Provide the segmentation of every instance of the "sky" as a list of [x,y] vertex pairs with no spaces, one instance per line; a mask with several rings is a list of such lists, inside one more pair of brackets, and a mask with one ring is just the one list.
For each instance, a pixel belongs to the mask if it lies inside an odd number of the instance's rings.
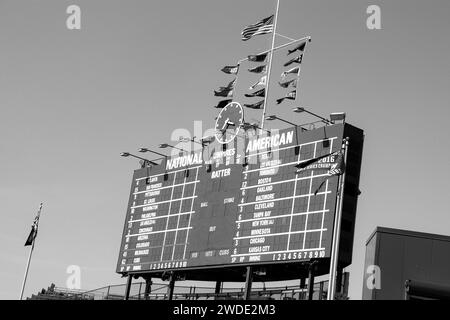
[[[159,143],[170,142],[176,129],[185,129],[194,134],[194,121],[201,121],[203,130],[213,127],[218,110],[213,108],[219,99],[212,92],[233,79],[219,70],[224,66],[234,64],[237,60],[270,48],[272,37],[265,35],[243,42],[239,35],[244,27],[272,14],[276,5],[274,0],[119,1],[115,0],[42,1],[0,0],[0,237],[2,245],[0,251],[0,299],[18,299],[28,254],[24,244],[40,202],[44,202],[39,232],[24,296],[28,296],[53,283],[64,288],[69,275],[66,269],[72,265],[81,267],[81,288],[86,290],[125,282],[115,272],[132,174],[138,162],[118,156],[123,151],[136,152],[139,147],[155,148]],[[304,56],[296,104],[322,115],[343,111],[347,113],[347,122],[364,130],[365,140],[353,253],[349,293],[350,299],[360,299],[363,285],[365,242],[376,226],[381,226],[450,235],[448,196],[450,172],[447,168],[450,108],[449,11],[449,0],[399,0],[393,1],[365,0],[313,1],[281,0],[277,28],[278,33],[292,38],[313,37]],[[314,119],[291,112],[292,103],[269,107],[269,111],[297,123],[304,123]],[[66,8],[73,3],[81,8],[81,30],[68,30]],[[381,30],[369,30],[366,25],[368,5],[378,5],[381,9]],[[246,110],[246,119],[260,119],[260,112]],[[283,128],[282,122],[269,122],[266,128]],[[276,45],[287,41],[278,36]]]

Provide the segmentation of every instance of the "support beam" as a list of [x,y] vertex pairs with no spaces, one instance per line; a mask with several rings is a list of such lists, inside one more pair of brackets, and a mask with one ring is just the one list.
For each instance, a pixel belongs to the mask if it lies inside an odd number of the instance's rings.
[[315,262],[311,262],[313,263],[310,263],[308,271],[309,272],[308,283],[308,300],[313,300],[314,286],[314,276]]
[[168,300],[173,300],[173,296],[175,284],[175,273],[173,272],[171,272],[169,283],[168,292]]
[[319,287],[319,300],[323,300],[324,287],[324,283],[325,282],[321,281]]
[[336,279],[336,293],[340,294],[341,292],[342,294],[342,286],[343,288],[342,281],[343,271],[342,267],[337,266]]
[[219,294],[221,292],[221,288],[222,282],[220,281],[216,281],[215,292],[215,294]]
[[125,291],[124,300],[129,300],[130,291],[132,282],[132,275],[129,274],[127,277],[127,281]]
[[144,298],[145,300],[149,300],[149,295],[151,292],[151,288],[152,282],[151,278],[145,278],[145,285]]
[[252,285],[253,268],[251,266],[247,266],[246,279],[245,285],[244,300],[250,300],[251,291]]

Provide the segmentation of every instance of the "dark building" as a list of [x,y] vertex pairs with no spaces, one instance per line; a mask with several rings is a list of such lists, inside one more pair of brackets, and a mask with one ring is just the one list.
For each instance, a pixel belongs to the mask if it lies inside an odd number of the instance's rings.
[[368,300],[431,299],[450,299],[450,236],[441,235],[379,227],[378,226],[366,242],[366,250],[363,289],[363,299]]

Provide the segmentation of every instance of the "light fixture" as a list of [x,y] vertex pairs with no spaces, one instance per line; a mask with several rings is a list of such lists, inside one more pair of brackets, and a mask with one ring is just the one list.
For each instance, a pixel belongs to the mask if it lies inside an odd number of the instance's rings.
[[297,127],[297,125],[296,124],[286,120],[278,117],[279,116],[273,115],[269,115],[271,116],[267,116],[265,119],[269,121],[275,120],[279,120],[283,122],[287,123],[293,126]]
[[246,131],[250,129],[254,129],[254,130],[258,129],[267,132],[270,136],[271,132],[270,131],[262,128],[256,123],[251,123],[245,122],[243,123],[242,123],[241,127]]
[[198,140],[195,140],[196,136],[191,137],[193,138],[189,138],[181,136],[179,138],[180,143],[181,142],[193,142],[202,145],[202,147],[204,147],[208,144],[212,142],[214,140],[206,140],[206,138],[212,138],[210,137],[201,138],[198,142]]
[[147,148],[140,148],[138,151],[142,153],[148,152],[153,153],[159,155],[163,157],[167,157],[167,155],[151,150]]
[[128,152],[124,152],[120,153],[120,156],[125,157],[131,157],[144,161],[143,166],[144,168],[145,166],[145,164],[155,165],[159,165],[159,164],[153,161],[137,156]]
[[293,112],[300,113],[304,112],[314,116],[322,120],[322,122],[323,122],[328,125],[333,124],[333,122],[321,116],[307,110],[303,107],[295,107],[294,109],[293,107]]
[[163,144],[159,144],[159,148],[168,148],[168,147],[179,150],[183,152],[189,152],[181,148],[176,147],[166,143],[161,143]]

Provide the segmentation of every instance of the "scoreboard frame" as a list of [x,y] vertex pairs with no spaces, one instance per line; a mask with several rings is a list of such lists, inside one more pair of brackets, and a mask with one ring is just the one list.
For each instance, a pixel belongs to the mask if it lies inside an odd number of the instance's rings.
[[[339,150],[344,136],[350,139],[343,213],[343,232],[341,233],[339,267],[343,267],[351,263],[351,256],[362,153],[363,131],[346,123],[326,126],[305,132],[299,127],[293,127],[273,132],[270,136],[256,134],[237,138],[230,144],[213,146],[211,152],[209,146],[183,157],[168,157],[160,166],[141,168],[134,172],[117,267],[117,273],[126,274],[149,273],[160,277],[164,271],[182,271],[188,279],[206,280],[226,277],[220,272],[221,268],[238,271],[226,276],[230,280],[242,281],[242,267],[251,265],[264,267],[268,271],[265,280],[298,278],[298,273],[304,264],[312,260],[318,261],[318,274],[326,274],[329,261],[336,205],[337,177],[331,177],[325,180],[326,170],[318,169],[295,173],[293,196],[283,199],[280,195],[292,189],[292,179],[283,179],[283,175],[291,177],[296,163]],[[124,253],[141,251],[138,256],[133,255],[133,261],[146,256],[151,237],[143,237],[144,247],[129,249],[129,243],[138,246],[140,242],[130,242],[130,224],[130,217],[136,216],[138,211],[150,206],[147,217],[143,211],[139,214],[142,219],[133,218],[131,224],[146,221],[165,221],[165,228],[158,230],[148,229],[149,235],[164,234],[161,247],[161,261],[149,262],[143,268],[141,263],[124,264]],[[251,257],[258,257],[258,252],[240,252],[247,250],[260,251],[277,244],[272,242],[268,245],[243,248],[241,243],[234,247],[232,243],[247,239],[259,239],[250,233],[263,229],[270,233],[272,228],[284,229],[287,223],[275,224],[282,220],[289,223],[287,238],[295,238],[297,234],[303,234],[303,245],[301,250],[290,249],[290,239],[287,243],[287,250],[274,251],[272,259],[262,259],[251,261]],[[155,175],[172,183],[170,199],[138,203],[149,199],[137,198],[137,194],[152,194],[148,189],[140,190],[135,181],[147,181],[150,186]],[[244,177],[265,170],[269,171],[277,168],[282,168],[271,176],[281,180],[268,184],[246,185]],[[305,250],[307,235],[315,233],[316,229],[307,230],[313,218],[322,218],[312,223],[321,224],[319,244],[321,251]],[[277,208],[271,210],[262,204],[278,202],[291,202],[290,213],[281,213],[285,209]],[[292,226],[297,213],[299,217],[304,216],[303,231],[293,232]],[[297,199],[307,198],[307,212],[295,212],[294,207],[298,205]],[[155,203],[169,203],[167,215],[153,209]],[[276,232],[264,237],[264,241],[269,237],[282,242],[282,232]],[[217,258],[208,257],[194,258],[192,253],[207,254],[213,251]],[[253,206],[249,213],[245,212],[247,219],[239,218],[241,208]],[[243,232],[236,236],[237,225],[251,223]],[[313,196],[313,189],[324,180],[324,187]],[[213,227],[222,231],[222,236],[209,238],[215,231]],[[229,253],[221,257],[217,255],[222,251],[226,251],[225,243],[229,243]],[[267,187],[276,185],[286,188],[275,192]],[[167,229],[177,215],[176,229]],[[181,217],[187,219],[185,229],[180,228]],[[171,256],[163,256],[166,246],[172,250]],[[297,159],[292,161],[292,153],[283,153],[283,150],[293,150]],[[248,195],[252,189],[259,189],[261,194]],[[241,261],[230,261],[236,257],[250,257]],[[310,211],[310,207],[322,206],[322,210]],[[174,230],[174,242],[166,242]],[[270,159],[261,159],[262,154],[272,154]],[[183,174],[181,183],[177,183],[177,174]],[[183,259],[173,259],[181,250]],[[171,188],[163,182],[159,190]],[[181,191],[181,198],[173,198],[173,194]],[[310,144],[314,144],[314,151],[306,150]],[[207,208],[212,202],[217,210]],[[262,221],[268,228],[259,228]],[[297,187],[305,192],[297,194]],[[249,197],[255,197],[255,201],[247,201]],[[178,238],[185,242],[179,246]],[[265,208],[256,210],[258,204]],[[311,200],[324,196],[320,201]],[[260,159],[252,162],[252,156]],[[216,199],[224,200],[221,205]],[[243,196],[243,190],[250,190]],[[173,204],[179,212],[173,211]],[[189,262],[199,258],[197,263]],[[209,176],[209,181],[201,180]],[[329,237],[324,242],[322,236]],[[193,250],[203,247],[203,251]],[[135,264],[142,266],[134,269]],[[185,238],[179,236],[185,232]],[[303,255],[300,259],[297,252]],[[268,256],[263,251],[262,256]]]

